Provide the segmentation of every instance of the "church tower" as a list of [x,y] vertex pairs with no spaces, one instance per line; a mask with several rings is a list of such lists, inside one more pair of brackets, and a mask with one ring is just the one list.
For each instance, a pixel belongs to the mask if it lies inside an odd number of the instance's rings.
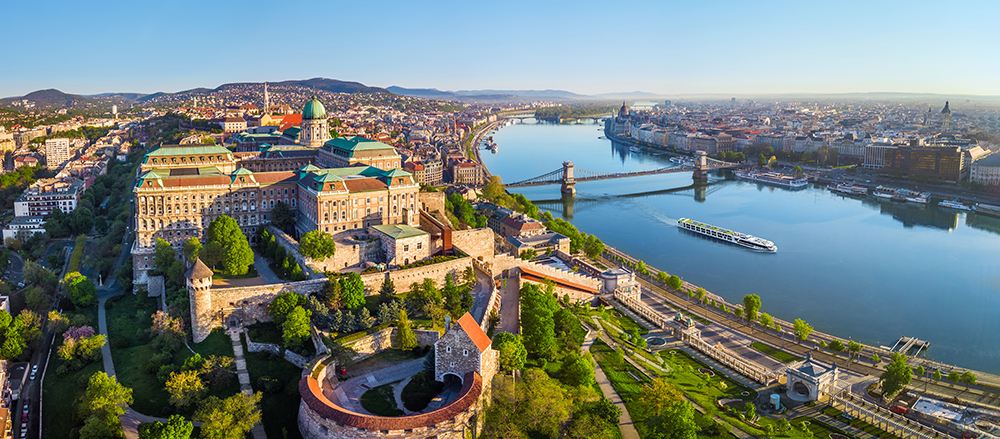
[[328,126],[327,117],[324,106],[318,100],[314,95],[311,100],[307,102],[303,109],[300,135],[299,140],[300,145],[317,148],[322,146],[327,141],[331,139]]
[[268,83],[264,82],[264,105],[263,114],[269,114],[269,97],[267,84]]
[[946,130],[950,128],[952,120],[952,113],[949,107],[948,100],[946,103],[940,114],[939,119],[939,123],[942,128]]

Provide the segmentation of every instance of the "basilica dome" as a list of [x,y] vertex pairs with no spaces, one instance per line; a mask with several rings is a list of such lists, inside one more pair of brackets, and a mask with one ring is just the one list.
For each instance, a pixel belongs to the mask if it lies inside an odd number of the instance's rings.
[[326,119],[327,115],[324,107],[314,95],[305,105],[302,112],[302,116],[303,120],[307,120]]

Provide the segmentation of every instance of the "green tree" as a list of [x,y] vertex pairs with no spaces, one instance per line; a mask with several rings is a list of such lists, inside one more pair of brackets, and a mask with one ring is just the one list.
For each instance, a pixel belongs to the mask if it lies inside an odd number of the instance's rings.
[[530,260],[538,256],[537,251],[534,249],[527,249],[522,251],[521,251],[520,255],[519,255],[522,260]]
[[171,372],[169,378],[165,384],[165,388],[170,395],[170,403],[178,407],[184,407],[194,402],[198,401],[205,392],[206,388],[197,371],[192,370],[177,372]]
[[307,301],[306,297],[293,292],[285,292],[275,297],[268,306],[267,310],[268,314],[276,324],[280,326],[295,307],[305,305]]
[[961,377],[960,373],[954,370],[951,370],[947,376],[947,379],[955,383],[959,383],[961,379]]
[[865,347],[861,344],[850,339],[847,346],[847,350],[851,359],[855,358]]
[[277,201],[275,206],[271,211],[271,221],[274,226],[282,230],[287,231],[289,227],[293,225],[295,221],[295,217],[288,205],[281,201]]
[[302,255],[318,261],[322,261],[334,255],[336,250],[336,245],[332,237],[329,233],[323,232],[319,230],[313,230],[302,235],[299,244],[299,251]]
[[925,368],[923,364],[920,364],[915,371],[915,373],[921,376],[924,376],[926,372]]
[[505,332],[499,332],[494,336],[493,340],[495,348],[499,351],[499,364],[502,370],[508,371],[519,370],[523,368],[527,360],[527,351],[524,346],[520,335],[512,334]]
[[203,247],[197,237],[193,237],[185,242],[183,246],[183,253],[187,261],[193,261],[198,258],[202,248]]
[[642,389],[639,398],[644,413],[647,417],[645,423],[650,437],[678,439],[696,439],[698,428],[694,421],[694,410],[692,405],[684,399],[682,393],[663,378],[658,378],[649,386]]
[[834,351],[839,352],[845,350],[845,346],[844,345],[840,340],[834,339],[829,343],[828,348]]
[[155,421],[145,424],[139,424],[139,439],[189,439],[194,429],[194,425],[189,421],[185,421],[183,416],[179,415],[171,415],[166,424],[159,421]]
[[521,304],[521,318],[523,341],[524,345],[528,352],[543,358],[551,359],[558,349],[555,337],[553,313],[557,306],[551,295],[544,292],[537,285],[530,283],[524,283],[520,290]]
[[594,382],[595,376],[594,367],[591,359],[574,352],[564,358],[562,366],[559,373],[561,382],[571,386],[590,386]]
[[389,303],[393,301],[396,293],[394,284],[392,278],[387,274],[384,280],[380,289],[380,299],[382,303]]
[[[761,300],[759,295],[754,294],[744,295],[743,302],[743,307],[748,323],[752,323],[758,319],[758,313],[761,307]],[[752,332],[752,325],[749,326]]]
[[220,243],[214,242],[207,242],[199,253],[199,258],[209,267],[215,269],[223,260],[226,254],[225,250]]
[[330,277],[320,293],[322,303],[330,310],[335,310],[341,308],[342,304],[341,284],[338,278]]
[[86,416],[95,418],[107,426],[108,430],[114,432],[121,432],[121,423],[119,418],[133,402],[132,389],[125,387],[119,383],[115,377],[110,377],[101,370],[90,377],[86,391],[82,399],[82,403],[77,405],[77,409]]
[[243,439],[248,432],[261,420],[261,413],[258,407],[262,395],[258,392],[250,395],[239,393],[223,400],[213,396],[209,397],[201,407],[195,412],[194,419],[203,422],[201,429],[201,438],[206,439]]
[[364,295],[364,284],[359,274],[355,273],[350,273],[349,275],[341,279],[342,285],[342,300],[343,304],[346,308],[353,309],[363,306],[365,302]]
[[801,319],[796,319],[793,323],[793,330],[799,343],[806,340],[810,334],[814,331],[812,327],[807,323]]
[[758,320],[759,320],[760,324],[766,328],[770,328],[773,327],[774,323],[773,317],[766,313],[761,313]]
[[597,259],[604,251],[606,246],[600,239],[593,235],[590,235],[585,241],[584,248],[584,252],[587,257],[591,259]]
[[697,298],[700,302],[704,302],[705,301],[707,297],[707,293],[703,288],[699,287],[695,292],[695,294]]
[[675,290],[679,290],[682,286],[683,283],[679,276],[673,275],[671,275],[667,281],[667,285],[671,288]]
[[68,274],[64,280],[64,286],[70,298],[75,306],[82,307],[90,306],[97,302],[96,287],[87,277],[77,272],[73,272]]
[[872,362],[876,364],[877,364],[880,362],[880,358],[878,354],[877,353],[873,353],[872,358]]
[[505,193],[505,188],[503,184],[500,176],[494,175],[490,177],[490,181],[482,188],[482,197],[491,200],[495,200],[501,195]]
[[411,326],[405,309],[401,309],[398,315],[396,337],[396,344],[401,349],[411,349],[418,346],[416,336]]
[[941,370],[940,369],[936,369],[934,374],[933,375],[934,380],[940,381],[942,378]]
[[295,306],[281,325],[282,331],[282,336],[285,346],[301,346],[304,339],[310,335],[310,318],[312,313],[301,306]]
[[166,274],[176,259],[176,252],[169,242],[161,238],[157,238],[154,249],[154,266],[156,270],[162,273]]
[[222,247],[224,256],[221,262],[225,271],[231,275],[242,275],[247,273],[249,265],[253,264],[253,253],[246,238],[235,219],[224,215],[212,221],[206,234],[208,242],[216,242]]
[[890,400],[911,381],[912,371],[905,356],[897,352],[893,352],[889,363],[886,367],[884,372],[880,376],[880,381],[883,392],[883,396],[886,400]]
[[977,384],[977,376],[970,371],[964,371],[959,378],[959,382],[966,384],[966,389],[968,389],[970,385],[973,385]]

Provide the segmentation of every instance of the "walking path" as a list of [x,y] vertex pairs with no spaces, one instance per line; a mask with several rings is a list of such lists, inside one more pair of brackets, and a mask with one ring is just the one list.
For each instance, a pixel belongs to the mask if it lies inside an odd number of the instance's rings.
[[[595,363],[595,370],[596,380],[603,394],[617,407],[622,411],[619,417],[619,428],[622,434],[622,439],[640,439],[631,417],[622,399],[611,385],[609,380],[599,364]],[[594,333],[596,331],[589,331],[582,346],[582,352],[589,352],[592,345],[597,337]],[[601,334],[600,324],[595,317],[594,322],[597,328],[597,334]]]
[[[238,379],[240,384],[240,390],[245,395],[251,395],[253,390],[250,384],[250,379],[246,367],[246,363],[243,354],[242,344],[239,335],[241,331],[229,331],[232,342]],[[251,430],[254,439],[267,439],[267,438],[260,421]]]

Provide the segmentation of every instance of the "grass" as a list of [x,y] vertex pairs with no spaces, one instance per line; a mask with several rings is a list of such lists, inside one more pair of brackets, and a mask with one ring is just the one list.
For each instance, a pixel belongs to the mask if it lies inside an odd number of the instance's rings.
[[769,346],[759,342],[753,342],[750,347],[769,356],[770,356],[784,363],[791,363],[801,361],[802,358]]
[[276,380],[280,385],[275,389],[269,392],[265,392],[260,405],[263,426],[267,437],[295,439],[301,438],[297,423],[300,399],[298,384],[303,370],[283,359],[268,353],[260,352],[248,353],[244,356],[252,385],[255,390],[262,391],[260,383],[261,378],[268,378]]
[[[167,357],[153,347],[148,330],[151,324],[151,315],[155,312],[157,299],[139,295],[124,294],[109,301],[106,307],[111,350],[117,376],[122,385],[133,388],[134,402],[132,406],[138,412],[152,416],[165,417],[175,413],[182,414],[190,418],[195,405],[178,409],[169,404],[169,395],[157,375],[157,371],[147,366],[155,356],[160,356],[164,365],[175,365],[178,369],[194,354],[182,345]],[[231,341],[221,329],[216,329],[202,342],[191,347],[204,358],[212,355],[234,357]],[[209,386],[209,394],[224,398],[239,392],[239,384],[234,373],[230,379],[215,386]]]
[[213,279],[242,279],[255,278],[260,276],[253,265],[249,265],[247,273],[240,275],[230,275],[220,270],[213,270]]
[[626,332],[631,332],[633,329],[638,330],[639,334],[644,335],[650,331],[647,328],[639,324],[635,320],[616,309],[606,310],[602,308],[585,308],[578,316],[592,326],[593,322],[589,317],[593,316],[597,316],[602,318],[609,323]]
[[280,345],[283,345],[282,334],[282,330],[278,328],[274,322],[259,322],[246,327],[251,341],[258,343],[268,343]]
[[400,381],[379,386],[367,391],[361,396],[360,403],[364,409],[375,415],[392,417],[397,416],[402,416],[404,413],[397,407],[393,392],[393,386]]
[[71,255],[67,273],[79,272],[81,263],[83,258],[83,254],[87,239],[87,235],[79,235],[76,239],[74,250]]
[[623,400],[640,436],[645,438],[646,434],[644,423],[645,417],[638,401],[643,390],[650,381],[643,373],[624,360],[622,356],[601,340],[597,339],[591,347],[591,352],[615,390]]
[[434,397],[441,393],[444,387],[443,383],[434,380],[433,373],[425,370],[413,376],[409,383],[403,389],[401,395],[401,399],[406,409],[416,412],[424,410]]
[[[90,378],[94,374],[103,370],[103,364],[101,360],[93,362],[77,371],[59,375],[54,372],[64,363],[57,355],[52,355],[46,371],[43,393],[44,413],[50,414],[45,418],[44,439],[59,439],[71,437],[70,431],[81,426],[72,416],[76,409],[76,401],[84,394]],[[97,315],[97,307],[93,306],[85,309],[78,309],[78,313],[86,315],[96,327]],[[56,334],[53,343],[53,349],[57,349],[62,343],[62,334]]]

